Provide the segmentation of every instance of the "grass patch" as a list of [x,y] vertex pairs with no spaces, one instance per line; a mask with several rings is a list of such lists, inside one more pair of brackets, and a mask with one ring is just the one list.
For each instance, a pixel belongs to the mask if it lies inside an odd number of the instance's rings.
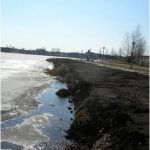
[[[118,62],[116,61],[114,62],[104,62],[104,65],[112,66],[116,67],[120,67],[126,69],[130,69],[130,65],[126,64],[123,64],[123,61],[121,64],[118,60]],[[132,65],[132,69],[130,70],[134,70],[143,71],[149,72],[149,68],[148,67],[144,67]]]

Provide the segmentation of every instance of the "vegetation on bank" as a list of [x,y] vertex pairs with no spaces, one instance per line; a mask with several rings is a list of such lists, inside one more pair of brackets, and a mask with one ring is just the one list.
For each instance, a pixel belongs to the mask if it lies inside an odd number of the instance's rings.
[[[104,62],[104,65],[107,65],[116,67],[120,67],[126,69],[131,69],[129,64],[126,64],[126,63],[122,61],[116,60],[117,61],[108,62]],[[142,67],[138,65],[134,65],[132,66],[132,70],[143,71],[149,72],[149,64],[148,64],[144,67]]]

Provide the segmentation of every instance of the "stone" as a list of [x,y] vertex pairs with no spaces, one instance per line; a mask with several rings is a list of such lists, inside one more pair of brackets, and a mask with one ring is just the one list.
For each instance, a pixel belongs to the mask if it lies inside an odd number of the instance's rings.
[[56,94],[57,95],[61,97],[68,97],[70,94],[69,90],[65,89],[61,89],[57,91]]

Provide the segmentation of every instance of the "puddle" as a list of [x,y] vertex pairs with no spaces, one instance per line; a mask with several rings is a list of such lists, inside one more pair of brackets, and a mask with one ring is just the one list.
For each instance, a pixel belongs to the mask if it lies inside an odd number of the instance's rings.
[[66,139],[65,138],[66,133],[65,131],[69,129],[73,117],[73,113],[70,113],[70,107],[73,111],[74,110],[72,104],[68,102],[68,98],[61,98],[59,97],[55,94],[57,90],[63,88],[67,88],[67,87],[59,82],[60,81],[53,80],[51,84],[51,88],[46,91],[40,95],[41,96],[37,99],[43,104],[38,108],[40,109],[32,111],[30,115],[26,116],[22,116],[18,118],[13,120],[9,120],[1,124],[1,148],[3,149],[10,148],[14,150],[23,147],[33,149],[63,149],[64,146],[71,143],[72,142]]

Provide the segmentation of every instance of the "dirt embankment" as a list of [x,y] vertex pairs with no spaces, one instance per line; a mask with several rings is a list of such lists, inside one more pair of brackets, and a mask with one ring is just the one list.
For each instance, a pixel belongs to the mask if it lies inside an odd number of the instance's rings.
[[50,59],[47,61],[53,62],[55,67],[53,70],[47,70],[47,74],[48,73],[55,76],[59,76],[59,80],[63,82],[67,83],[69,89],[72,97],[72,101],[75,106],[75,117],[72,124],[67,132],[66,138],[70,138],[75,140],[75,144],[65,149],[81,149],[86,150],[90,149],[94,150],[98,149],[109,150],[107,149],[118,150],[128,149],[143,150],[149,150],[149,77],[142,75],[136,73],[126,72],[119,70],[102,67],[74,60],[64,59]]

